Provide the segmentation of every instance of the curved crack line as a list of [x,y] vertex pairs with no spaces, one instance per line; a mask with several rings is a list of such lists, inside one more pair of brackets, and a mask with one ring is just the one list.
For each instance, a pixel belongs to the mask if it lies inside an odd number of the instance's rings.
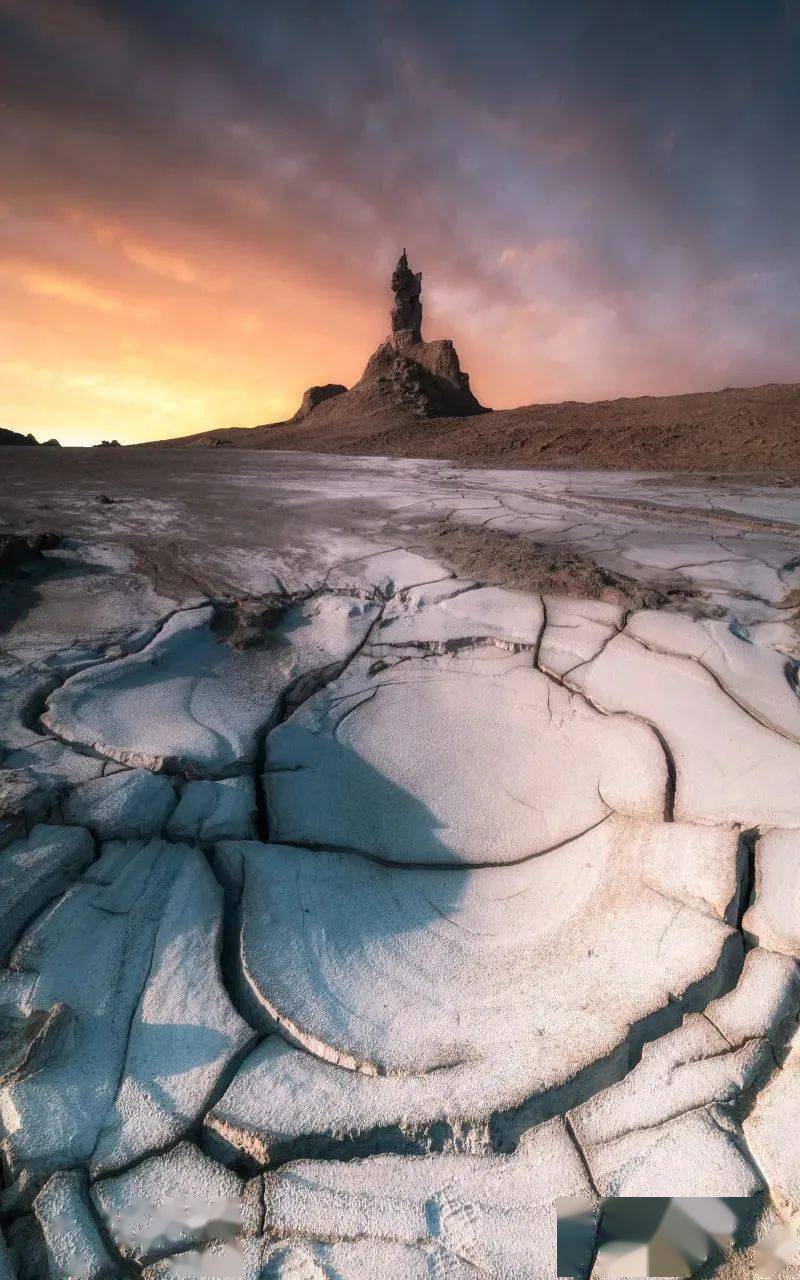
[[731,525],[741,534],[749,532],[786,534],[796,537],[798,530],[798,523],[738,513],[722,508],[703,509],[695,507],[677,507],[650,501],[616,499],[603,495],[578,496],[573,493],[570,497],[539,494],[537,500],[546,503],[596,512],[598,508],[605,513],[631,518],[640,515],[653,515],[664,518],[665,522],[693,521],[701,527],[708,523]]
[[529,652],[535,650],[537,642],[528,640],[507,639],[506,637],[490,635],[478,635],[438,640],[434,639],[428,640],[413,639],[405,640],[378,640],[370,646],[372,652],[379,654],[383,650],[396,650],[411,649],[437,656],[456,656],[464,649],[496,648],[513,653]]
[[[121,1089],[125,1080],[131,1041],[136,1023],[140,1016],[144,999],[157,959],[160,926],[154,931],[150,954],[137,996],[133,1001],[125,1032],[124,1042],[120,1057],[120,1064],[113,1099],[109,1103],[98,1127],[94,1144],[87,1163],[94,1159],[99,1145],[105,1135],[113,1129],[113,1125],[109,1124],[114,1113]],[[136,905],[145,899],[152,881],[156,879],[160,870],[155,859],[148,870]],[[130,940],[126,939],[126,950]],[[130,908],[125,914],[130,915]]]
[[[702,655],[697,656],[675,652],[660,648],[642,640],[628,630],[626,625],[624,633],[625,637],[654,655],[674,658],[693,663],[707,674],[718,688],[729,700],[755,723],[773,733],[794,744],[800,744],[800,735],[794,735],[761,717],[756,710],[745,705],[723,681],[703,660],[705,653],[716,646],[713,640]],[[798,699],[798,714],[800,717],[800,699]],[[791,689],[788,679],[787,686]]]
[[[210,607],[210,601],[200,604],[176,608],[163,618],[152,633],[141,637],[141,643],[124,654],[115,654],[79,664],[58,677],[44,699],[44,708],[38,716],[38,724],[47,731],[40,737],[59,742],[86,756],[123,764],[144,767],[154,772],[167,771],[172,757],[162,756],[149,756],[144,753],[120,751],[98,740],[90,744],[79,737],[71,738],[64,733],[63,729],[56,729],[52,721],[51,698],[74,678],[85,673],[90,674],[100,668],[124,662],[143,654],[148,647],[157,643],[167,625],[179,614],[195,612]],[[176,760],[175,765],[177,771],[179,764]]]
[[343,1050],[338,1050],[302,1028],[294,1020],[283,1014],[261,989],[251,973],[246,959],[244,930],[240,930],[239,960],[240,970],[252,998],[263,1016],[286,1042],[317,1059],[356,1073],[376,1078],[387,1074],[377,1068],[374,1063],[360,1060]]
[[567,837],[543,849],[504,861],[475,861],[463,862],[421,861],[413,863],[395,860],[375,853],[347,845],[309,841],[290,840],[277,834],[272,838],[272,843],[317,854],[345,855],[359,858],[384,867],[411,872],[418,871],[439,871],[467,873],[475,871],[500,869],[518,866],[555,852],[570,845],[619,815],[615,811],[606,814],[576,834]]
[[738,1086],[734,1084],[731,1088],[729,1096],[718,1096],[692,1106],[679,1109],[666,1115],[662,1119],[649,1123],[638,1124],[622,1130],[591,1144],[590,1150],[610,1144],[639,1133],[646,1134],[663,1128],[684,1117],[703,1112],[709,1112],[711,1108],[729,1103],[749,1086]]
[[[677,767],[673,753],[668,741],[657,724],[643,715],[629,710],[611,710],[594,701],[585,691],[568,683],[566,678],[571,672],[567,672],[561,677],[548,669],[541,666],[537,668],[547,678],[584,702],[599,714],[608,717],[620,717],[629,719],[645,725],[652,731],[660,746],[664,757],[667,774],[664,804],[664,822],[675,822],[674,810],[677,791]],[[595,659],[589,659],[578,664],[569,671],[574,671],[581,667],[590,665]],[[615,633],[605,642],[603,648],[617,637]]]
[[[686,910],[693,911],[704,918],[713,920],[729,928],[732,934],[739,931],[728,921],[715,910],[712,904],[698,894],[694,900],[688,900],[684,898],[680,898],[657,887],[643,877],[642,884],[646,890],[667,902]],[[698,905],[702,902],[706,904],[707,910]],[[674,918],[667,927],[669,929],[674,922]]]
[[595,1180],[593,1171],[583,1146],[577,1136],[570,1116],[567,1111],[563,1118],[566,1131],[575,1149],[590,1186],[595,1195],[601,1198],[600,1190]]

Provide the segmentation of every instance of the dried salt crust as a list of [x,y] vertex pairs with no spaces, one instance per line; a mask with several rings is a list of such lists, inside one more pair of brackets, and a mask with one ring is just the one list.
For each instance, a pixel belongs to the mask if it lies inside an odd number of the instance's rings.
[[[51,819],[0,850],[9,968],[0,979],[0,1002],[30,1018],[69,1004],[74,1023],[54,1019],[36,1048],[36,1071],[0,1085],[10,1224],[0,1275],[20,1264],[105,1275],[112,1243],[154,1280],[241,1258],[244,1275],[356,1279],[377,1274],[523,1277],[551,1267],[553,1186],[580,1194],[759,1195],[767,1184],[787,1221],[800,1210],[792,1135],[797,1091],[796,1046],[781,1056],[798,1010],[796,892],[798,698],[784,658],[739,638],[724,624],[580,601],[545,600],[471,586],[424,558],[393,551],[346,562],[328,574],[329,593],[298,606],[273,651],[236,655],[218,642],[207,607],[178,611],[151,640],[127,608],[139,589],[124,558],[108,574],[128,574],[114,627],[74,631],[75,610],[52,594],[35,626],[16,630],[4,679],[6,766],[53,787],[14,820]],[[755,585],[767,600],[779,599],[780,558],[746,574],[733,555],[701,568],[706,549],[697,544],[697,581]],[[135,1207],[194,1196],[217,1205],[211,1216],[160,1222],[157,1244],[129,1235]],[[73,748],[30,727],[19,708],[59,655],[67,681],[50,694],[47,718]],[[262,728],[283,718],[268,740],[265,777],[272,843],[252,841],[254,767]],[[752,949],[742,958],[738,920],[747,849],[739,828],[753,825],[755,882],[743,925]],[[222,893],[205,857],[184,840],[206,847],[229,896],[226,982],[221,981]],[[215,781],[169,780],[143,769],[109,774],[114,759],[194,773]],[[247,1184],[218,1162],[236,1157],[267,1169]],[[270,1166],[293,1156],[351,1154],[360,1148],[387,1154]],[[404,1144],[442,1143],[444,1154],[392,1155]],[[257,1046],[228,989],[257,1027],[270,1033]],[[627,540],[628,553],[647,563],[659,549]],[[742,1127],[735,1112],[743,1089],[754,1102]],[[115,644],[146,645],[137,655],[113,657]],[[185,1138],[199,1126],[210,1158]],[[282,696],[302,678],[296,711]],[[491,1153],[491,1129],[512,1151]],[[184,667],[208,662],[197,685]],[[567,1115],[537,1125],[550,1106]]]

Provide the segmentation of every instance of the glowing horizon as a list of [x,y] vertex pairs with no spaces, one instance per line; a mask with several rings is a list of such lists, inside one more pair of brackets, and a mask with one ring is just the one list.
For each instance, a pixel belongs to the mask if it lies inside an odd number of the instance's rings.
[[223,8],[202,0],[186,14],[149,2],[0,0],[1,51],[0,324],[1,426],[70,444],[157,439],[287,418],[311,383],[353,383],[388,329],[389,275],[402,245],[424,277],[425,337],[452,337],[479,399],[497,409],[530,403],[675,393],[800,380],[800,275],[794,227],[800,180],[793,144],[798,88],[792,74],[800,33],[798,9],[773,2],[723,22],[679,0],[669,14],[575,1],[560,14],[536,14],[513,2],[500,14],[477,0],[439,13],[435,32],[414,0],[367,7],[354,0],[337,13],[313,4],[314,23],[240,2]]

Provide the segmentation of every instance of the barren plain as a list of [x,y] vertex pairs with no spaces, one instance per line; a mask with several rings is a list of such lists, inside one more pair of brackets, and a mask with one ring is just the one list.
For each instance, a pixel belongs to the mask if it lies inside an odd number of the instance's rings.
[[464,465],[568,469],[590,468],[718,473],[736,475],[746,471],[761,477],[800,477],[796,439],[800,420],[800,387],[797,383],[728,388],[679,395],[645,396],[590,402],[569,401],[526,405],[462,417],[451,407],[449,416],[427,416],[401,386],[389,395],[366,376],[347,392],[320,403],[293,421],[209,431],[159,443],[155,447],[224,445],[230,447],[333,452],[339,454],[409,456],[457,460]]

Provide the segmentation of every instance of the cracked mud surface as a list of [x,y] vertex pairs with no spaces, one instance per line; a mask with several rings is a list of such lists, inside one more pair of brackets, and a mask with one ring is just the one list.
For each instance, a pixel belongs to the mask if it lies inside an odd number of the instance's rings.
[[[800,1214],[800,701],[797,688],[800,491],[675,477],[462,471],[437,463],[270,454],[206,456],[128,453],[110,460],[63,451],[58,474],[49,459],[10,463],[3,522],[25,553],[7,557],[0,577],[2,748],[0,763],[0,1276],[28,1280],[82,1276],[237,1276],[310,1280],[393,1278],[535,1280],[553,1275],[556,1196],[751,1196],[744,1256],[711,1259],[705,1274],[744,1275],[754,1248]],[[498,536],[513,543],[513,563],[492,567]]]

